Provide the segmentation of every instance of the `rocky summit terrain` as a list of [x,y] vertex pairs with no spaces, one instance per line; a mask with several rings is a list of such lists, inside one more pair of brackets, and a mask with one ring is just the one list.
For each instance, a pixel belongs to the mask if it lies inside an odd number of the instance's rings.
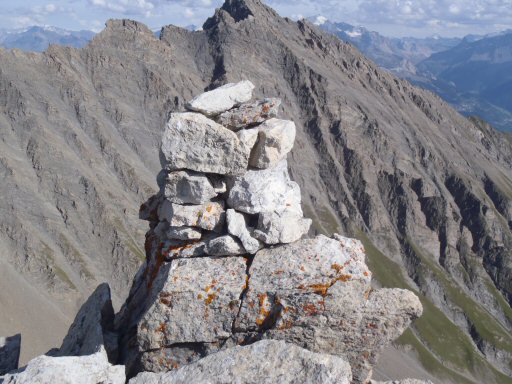
[[195,97],[186,107],[194,112],[172,113],[163,135],[160,156],[163,168],[158,177],[161,190],[141,206],[140,217],[151,222],[146,237],[146,260],[136,275],[127,301],[115,318],[108,285],[100,285],[80,310],[60,347],[30,361],[26,367],[16,371],[20,339],[1,354],[0,367],[14,364],[0,380],[5,384],[42,383],[125,383],[127,375],[131,384],[168,383],[369,383],[379,354],[385,346],[398,337],[423,310],[417,295],[402,289],[373,289],[362,242],[335,234],[331,238],[321,235],[308,239],[301,239],[309,230],[312,220],[303,218],[299,185],[289,179],[287,157],[295,141],[296,128],[293,122],[276,118],[281,99],[265,99],[251,102],[254,85],[246,80],[236,84],[230,83]]
[[281,98],[281,118],[296,122],[295,144],[288,157],[290,179],[300,186],[303,214],[313,220],[311,234],[340,234],[362,240],[375,285],[413,289],[423,304],[424,312],[381,358],[395,363],[375,367],[375,376],[399,378],[392,366],[407,360],[404,370],[417,365],[418,377],[435,378],[437,382],[468,383],[510,383],[512,346],[511,326],[512,154],[510,138],[493,130],[484,121],[466,119],[432,93],[418,89],[375,66],[351,46],[323,32],[306,21],[295,22],[282,18],[258,0],[228,0],[204,25],[203,30],[193,32],[173,26],[164,27],[158,39],[145,25],[130,20],[114,20],[82,50],[55,46],[40,54],[0,49],[0,172],[2,176],[0,208],[0,303],[0,335],[23,334],[21,363],[59,344],[78,309],[99,282],[109,281],[115,309],[126,299],[133,276],[146,256],[142,246],[147,228],[138,218],[138,206],[159,190],[154,177],[162,168],[158,154],[161,137],[172,113],[185,111],[185,103],[204,91],[248,79],[255,85],[254,99]]

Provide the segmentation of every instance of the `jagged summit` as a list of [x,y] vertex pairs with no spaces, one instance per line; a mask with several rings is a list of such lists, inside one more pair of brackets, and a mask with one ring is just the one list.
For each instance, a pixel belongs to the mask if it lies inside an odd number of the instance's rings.
[[215,15],[207,19],[203,26],[203,29],[207,30],[212,28],[217,25],[220,21],[225,20],[223,21],[229,20],[235,23],[249,19],[255,20],[258,22],[262,22],[263,20],[275,18],[280,18],[278,14],[271,8],[262,3],[260,0],[226,0],[221,7],[215,11]]

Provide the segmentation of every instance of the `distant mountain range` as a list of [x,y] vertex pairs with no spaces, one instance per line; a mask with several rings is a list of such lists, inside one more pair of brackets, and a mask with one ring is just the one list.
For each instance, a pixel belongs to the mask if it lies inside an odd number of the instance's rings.
[[466,115],[476,115],[491,123],[495,128],[505,131],[512,131],[512,95],[510,91],[512,83],[512,30],[486,35],[469,35],[463,38],[445,38],[437,36],[424,38],[390,38],[362,27],[343,23],[332,22],[321,15],[308,19],[321,28],[354,45],[369,58],[382,67],[389,70],[398,76],[406,79],[417,85],[433,91],[449,102],[460,112]]
[[34,26],[24,29],[16,29],[12,30],[0,29],[0,46],[6,48],[16,48],[28,51],[36,51],[40,52],[46,50],[50,44],[55,44],[75,47],[80,48],[84,46],[95,36],[94,32],[85,30],[79,31],[71,31],[49,26]]
[[[402,38],[387,37],[361,26],[355,26],[342,22],[333,22],[322,16],[308,18],[312,23],[357,47],[364,54],[380,66],[413,83],[436,93],[451,104],[460,112],[466,115],[477,115],[490,123],[496,128],[503,131],[512,131],[512,96],[510,91],[512,84],[512,30],[488,35],[469,35],[463,38],[447,38],[436,36],[421,38],[406,37]],[[51,44],[65,45],[80,48],[86,45],[96,34],[91,31],[72,31],[46,26],[33,26],[25,29],[9,30],[0,30],[0,47],[21,49],[27,51],[43,51]],[[184,28],[196,31],[196,26],[191,25]],[[154,31],[156,36],[160,36],[160,29]]]

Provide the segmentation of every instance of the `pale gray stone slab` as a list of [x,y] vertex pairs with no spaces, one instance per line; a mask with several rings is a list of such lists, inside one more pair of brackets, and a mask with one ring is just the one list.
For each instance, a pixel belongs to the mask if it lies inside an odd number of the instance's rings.
[[142,373],[130,380],[128,384],[178,384],[201,383],[229,384],[233,383],[244,384],[294,384],[311,383],[334,384],[350,384],[352,378],[350,366],[343,358],[326,354],[314,353],[300,347],[280,341],[265,340],[246,346],[239,346],[227,349],[210,355],[196,362],[171,372],[165,373]]
[[190,110],[200,112],[208,116],[215,116],[232,108],[235,106],[248,101],[252,98],[252,93],[254,86],[250,81],[246,80],[236,83],[229,83],[210,91],[206,92],[195,97],[185,105]]

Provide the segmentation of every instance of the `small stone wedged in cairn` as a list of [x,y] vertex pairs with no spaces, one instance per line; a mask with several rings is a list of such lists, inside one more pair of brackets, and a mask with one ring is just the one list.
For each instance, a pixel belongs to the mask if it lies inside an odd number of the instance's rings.
[[263,246],[260,241],[253,237],[252,237],[250,232],[246,225],[246,221],[242,213],[237,212],[233,209],[228,209],[226,212],[227,228],[229,233],[234,236],[238,238],[241,242],[246,251],[251,254],[255,254]]
[[189,171],[181,170],[183,171],[175,171],[168,174],[164,182],[163,196],[174,203],[181,204],[203,204],[208,201],[217,196],[222,188],[215,188],[205,174]]
[[220,114],[216,119],[218,123],[232,130],[237,130],[262,123],[268,119],[276,117],[282,100],[275,98],[265,98],[265,99],[243,104]]
[[221,231],[223,225],[225,221],[224,201],[216,202],[210,202],[200,205],[182,205],[173,203],[168,200],[164,200],[160,205],[158,209],[158,217],[161,221],[165,220],[173,227],[180,227],[187,226],[203,228],[203,229],[211,231]]
[[254,167],[262,169],[273,167],[287,156],[293,147],[296,134],[295,124],[291,121],[283,120],[272,118],[258,126],[259,131],[257,144],[252,152],[249,164]]
[[236,177],[230,178],[229,183],[231,186],[227,202],[228,206],[238,211],[250,214],[257,214],[261,212],[269,212],[281,210],[287,208],[295,210],[302,215],[300,188],[297,183],[290,180],[286,160],[282,160],[275,167],[262,170],[248,170],[245,175]]
[[[116,321],[121,334],[122,359],[131,377],[142,371],[163,372],[176,369],[216,352],[230,354],[237,344],[256,342],[261,339],[278,339],[301,346],[312,352],[335,354],[351,363],[354,383],[368,382],[379,351],[401,334],[422,309],[418,298],[410,292],[396,289],[372,291],[370,273],[365,263],[364,249],[359,241],[336,235],[332,239],[321,235],[311,239],[300,239],[309,231],[311,220],[303,217],[300,188],[289,176],[286,157],[293,147],[296,127],[293,122],[275,118],[280,101],[273,98],[250,102],[250,96],[233,96],[241,89],[253,91],[245,82],[202,94],[189,103],[189,107],[204,113],[172,113],[163,136],[161,152],[163,170],[158,177],[160,192],[141,207],[140,217],[151,222],[146,238],[146,262],[135,278],[131,292]],[[242,351],[257,351],[256,346]]]

